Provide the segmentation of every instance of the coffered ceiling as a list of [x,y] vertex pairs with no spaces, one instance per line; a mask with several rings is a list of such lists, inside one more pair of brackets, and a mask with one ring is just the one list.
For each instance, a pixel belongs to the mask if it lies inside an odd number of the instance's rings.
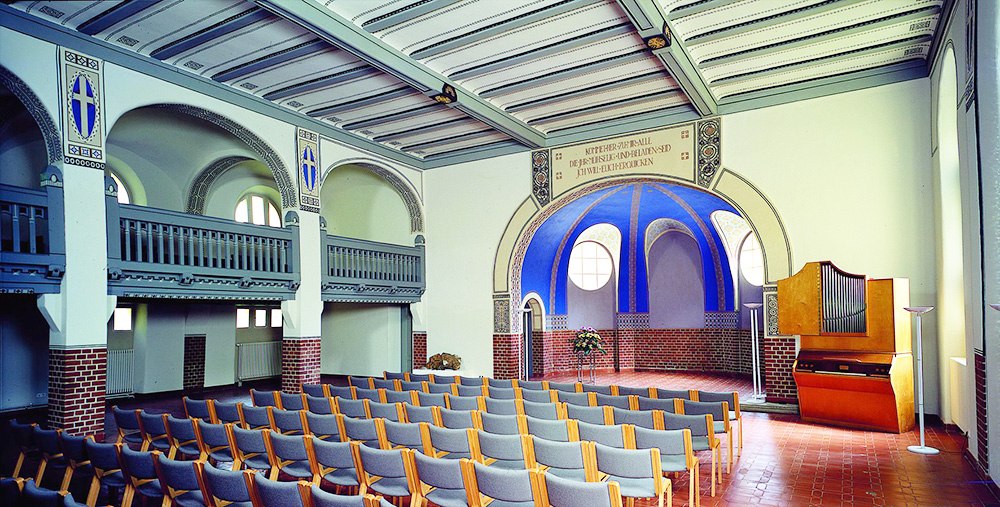
[[952,4],[945,0],[123,0],[101,1],[15,1],[0,8],[6,26],[14,28],[41,19],[89,42],[139,56],[168,69],[252,96],[258,105],[289,110],[329,136],[388,154],[422,168],[605,136],[926,75],[942,17]]

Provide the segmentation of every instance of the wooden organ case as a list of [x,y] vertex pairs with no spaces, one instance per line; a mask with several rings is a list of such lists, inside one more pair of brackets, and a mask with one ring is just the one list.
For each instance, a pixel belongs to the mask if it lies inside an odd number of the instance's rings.
[[901,433],[912,429],[914,422],[913,367],[911,355],[911,317],[904,309],[909,303],[909,279],[868,279],[863,275],[846,274],[828,261],[808,263],[795,275],[778,281],[778,332],[784,335],[801,335],[800,351],[793,368],[793,376],[797,385],[802,420],[860,428]]

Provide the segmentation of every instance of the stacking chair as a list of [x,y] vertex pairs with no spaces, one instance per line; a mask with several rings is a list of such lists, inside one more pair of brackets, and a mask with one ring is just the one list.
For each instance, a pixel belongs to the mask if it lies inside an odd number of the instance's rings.
[[522,387],[521,392],[522,401],[526,402],[547,403],[559,402],[558,395],[559,391],[553,390],[537,390],[523,389]]
[[629,396],[622,396],[610,395],[599,393],[594,393],[594,400],[597,406],[610,406],[625,409],[629,409],[633,408],[631,405],[631,400]]
[[280,398],[277,391],[262,391],[250,388],[249,393],[254,407],[266,407],[271,406],[280,408]]
[[361,400],[366,399],[370,401],[381,402],[385,401],[382,394],[385,391],[382,389],[370,389],[356,388],[355,391],[356,399]]
[[202,469],[206,495],[211,504],[220,507],[226,506],[233,507],[250,507],[253,495],[252,482],[254,475],[258,475],[256,471],[248,470],[239,471],[219,469],[206,462]]
[[456,384],[453,389],[457,396],[473,397],[486,396],[488,388],[482,384],[476,385]]
[[214,420],[213,418],[212,423],[243,425],[243,422],[241,409],[242,403],[236,402],[226,402],[212,401]]
[[357,441],[367,446],[375,448],[379,448],[379,432],[376,420],[368,419],[362,419],[347,417],[343,415],[338,415],[339,422],[344,432],[342,437],[346,440]]
[[617,482],[584,482],[566,479],[550,474],[534,472],[541,493],[542,505],[554,507],[576,507],[580,506],[595,507],[622,507],[622,501],[621,488]]
[[631,432],[633,428],[629,425],[613,425],[593,424],[582,421],[578,421],[579,436],[581,441],[589,441],[599,443],[607,446],[625,449],[632,440]]
[[523,470],[526,464],[529,444],[524,441],[530,437],[526,435],[510,435],[494,434],[483,431],[475,431],[470,433],[470,439],[473,444],[473,460],[487,465],[501,468]]
[[[13,506],[19,506],[22,502],[22,491],[24,486],[25,480],[20,478],[0,477],[0,505]],[[464,488],[463,491],[463,500],[464,498]]]
[[268,457],[264,434],[267,430],[249,430],[236,426],[229,426],[231,438],[231,446],[234,456],[232,470],[239,470],[244,468],[261,471],[268,471],[272,468]]
[[154,465],[154,460],[161,455],[160,451],[135,451],[127,446],[122,446],[120,450],[121,468],[126,481],[125,491],[122,502],[122,507],[130,507],[136,494],[148,499],[163,497],[162,489]]
[[606,480],[619,483],[622,497],[627,498],[627,506],[632,507],[635,498],[656,498],[658,507],[664,507],[664,493],[666,493],[668,506],[672,505],[671,481],[663,476],[659,452],[656,448],[640,450],[619,449],[598,444],[593,444],[594,448],[597,468],[599,474],[606,475]]
[[37,486],[34,480],[28,478],[23,484],[23,489],[21,495],[21,501],[22,505],[34,507],[62,507],[64,504],[64,497],[62,493]]
[[118,429],[118,433],[116,443],[123,443],[127,445],[140,447],[144,445],[144,441],[139,421],[139,416],[140,410],[122,410],[116,406],[112,408],[113,418]]
[[310,460],[310,454],[308,447],[312,441],[311,437],[284,435],[274,432],[265,432],[264,435],[268,458],[271,465],[268,477],[272,480],[278,480],[279,473],[297,480],[312,480],[314,475]]
[[323,481],[334,486],[339,494],[341,488],[353,489],[359,487],[356,456],[352,448],[352,442],[341,442],[325,441],[313,438],[311,444],[307,449],[311,454],[310,458],[313,476],[312,482],[319,486]]
[[361,493],[365,494],[367,490],[371,490],[381,495],[400,498],[411,497],[411,505],[417,505],[415,497],[418,491],[414,461],[414,451],[409,449],[384,450],[367,447],[355,442],[351,444],[358,458],[359,468],[358,473],[361,485]]
[[381,497],[377,497],[370,495],[350,495],[346,496],[328,492],[323,490],[318,485],[312,485],[310,488],[310,504],[314,507],[378,507],[382,506],[393,507]]
[[326,397],[330,395],[327,389],[325,384],[302,384],[302,392],[308,396],[319,397]]
[[457,383],[464,386],[482,386],[486,385],[486,381],[484,377],[473,377],[457,376]]
[[73,477],[77,471],[83,471],[92,473],[92,469],[90,460],[86,452],[86,437],[73,435],[62,432],[59,434],[60,444],[66,463],[66,469],[59,489],[62,491],[68,490]]
[[579,481],[594,481],[598,480],[596,468],[594,461],[594,442],[557,442],[529,435],[530,449],[529,459],[525,468],[541,468],[547,473],[568,479]]
[[200,446],[194,419],[185,418],[185,419],[176,418],[166,413],[163,418],[167,432],[168,440],[170,447],[166,457],[173,459],[179,454],[183,457],[195,457],[199,459],[203,459],[207,456],[203,454],[201,446]]
[[499,387],[487,386],[484,390],[484,394],[486,398],[491,398],[499,400],[513,400],[520,397],[518,390],[512,387]]
[[342,441],[343,429],[340,425],[337,414],[317,414],[310,412],[304,412],[300,414],[304,420],[304,426],[305,432],[321,440],[334,441]]
[[703,402],[689,401],[685,400],[683,403],[683,413],[687,415],[712,415],[713,419],[713,430],[715,434],[725,433],[727,435],[728,453],[728,458],[726,464],[726,474],[731,473],[734,452],[733,437],[730,426],[730,416],[729,405],[727,401],[717,402]]
[[383,378],[389,380],[396,380],[394,379],[403,380],[407,380],[407,374],[404,372],[395,372],[383,371]]
[[300,393],[294,394],[290,393],[278,392],[280,408],[284,410],[301,410],[305,408],[305,403],[304,394]]
[[501,435],[515,435],[527,433],[527,422],[525,416],[521,415],[500,415],[489,413],[481,413],[480,418],[482,426],[482,430],[489,433]]
[[374,388],[371,382],[371,377],[355,376],[348,376],[348,382],[349,386],[361,389],[374,389]]
[[652,397],[660,399],[668,399],[673,398],[691,400],[692,393],[688,390],[677,390],[658,388],[652,389],[650,394],[656,395]]
[[502,379],[486,378],[487,382],[487,386],[491,388],[500,388],[507,389],[516,387],[514,380],[508,379]]
[[423,439],[419,424],[409,423],[402,423],[389,420],[383,420],[382,425],[383,433],[380,447],[384,449],[407,448],[418,450],[423,450]]
[[608,396],[617,395],[616,392],[615,386],[608,385],[586,384],[581,384],[582,392],[592,392]]
[[274,406],[252,406],[240,403],[238,406],[243,427],[248,430],[271,429],[270,409]]
[[[199,438],[200,456],[209,462],[215,464],[222,462],[230,462],[234,461],[234,453],[231,447],[230,431],[225,424],[214,424],[201,420],[197,420],[197,434]],[[233,426],[230,422],[229,426]]]
[[63,502],[59,507],[90,507],[85,504],[76,501],[72,494],[67,491],[63,490],[59,492],[61,496],[65,491],[65,495],[63,498]]
[[561,405],[556,402],[533,402],[525,399],[521,401],[521,405],[524,415],[541,419],[555,420],[560,419],[565,419],[566,417]]
[[387,390],[392,391],[398,390],[399,386],[397,381],[392,379],[385,379],[371,378],[371,384],[374,389],[383,389]]
[[117,493],[123,491],[126,485],[126,481],[121,469],[121,463],[119,458],[120,448],[125,444],[109,444],[96,442],[93,436],[88,436],[85,444],[86,452],[90,460],[94,473],[91,480],[86,500],[87,505],[95,505],[102,487],[106,488],[109,498],[113,491]]
[[523,390],[532,390],[536,391],[549,389],[548,381],[538,381],[518,380],[516,383],[516,387],[520,388]]
[[608,410],[601,406],[583,406],[569,404],[565,405],[566,415],[567,419],[572,419],[593,424],[605,424],[609,423]]
[[720,446],[720,440],[714,437],[714,423],[711,415],[690,415],[663,413],[665,430],[677,430],[688,429],[691,434],[693,452],[709,451],[711,456],[711,496],[715,497],[716,481],[721,482],[721,466],[718,466]]
[[32,437],[39,451],[41,456],[34,483],[41,486],[45,471],[50,467],[64,471],[67,465],[67,463],[60,444],[60,437],[62,430],[52,430],[42,429],[39,425],[32,426]]
[[412,403],[421,407],[436,406],[444,408],[448,408],[448,396],[443,393],[426,393],[418,392],[416,395],[416,402]]
[[447,394],[451,395],[456,393],[454,388],[456,384],[452,383],[425,383],[425,390],[427,393],[438,394]]
[[641,427],[649,429],[663,429],[663,424],[662,411],[654,410],[624,410],[612,406],[613,424],[630,424],[637,427]]
[[406,414],[406,420],[410,423],[415,423],[424,422],[441,427],[441,420],[439,411],[442,407],[432,406],[415,406],[411,404],[404,404],[403,407]]
[[446,428],[457,429],[463,429],[467,428],[482,429],[482,424],[479,410],[460,410],[438,409],[442,426]]
[[643,387],[617,386],[617,391],[619,395],[631,395],[650,398],[653,397],[654,390],[653,388]]
[[576,382],[566,383],[552,382],[548,382],[548,389],[563,392],[582,392],[582,384]]
[[288,410],[269,407],[268,412],[270,420],[270,428],[274,431],[284,435],[303,435],[304,431],[301,414],[298,410]]
[[[435,382],[437,378],[433,375],[429,374],[415,374],[407,371],[405,380],[413,382],[426,382],[431,383]],[[452,382],[455,377],[452,376]]]
[[352,386],[341,386],[325,385],[328,393],[327,396],[334,398],[339,397],[347,399],[357,399],[356,388]]
[[359,399],[355,400],[338,397],[334,399],[336,406],[336,413],[344,415],[348,417],[361,418],[369,418],[370,416],[364,399]]
[[306,394],[305,399],[306,407],[308,411],[317,414],[335,414],[334,405],[331,399],[326,397],[319,397]]
[[411,381],[401,380],[397,383],[399,391],[404,392],[412,391],[421,392],[427,392],[427,383],[423,381]]
[[310,485],[304,481],[290,482],[281,482],[267,478],[261,474],[256,474],[253,478],[254,499],[253,503],[254,507],[306,507],[306,503],[311,493]]
[[184,396],[182,401],[186,417],[189,418],[195,418],[210,421],[214,419],[211,400],[197,400]]
[[690,429],[670,430],[651,430],[644,428],[634,428],[634,440],[636,449],[658,449],[661,461],[661,469],[664,474],[687,472],[689,480],[689,505],[700,505],[698,462],[694,455],[692,444],[691,433]]
[[737,423],[739,432],[737,448],[737,455],[740,455],[743,445],[743,426],[739,400],[739,392],[723,392],[695,391],[693,394],[696,400],[702,402],[727,402],[729,406],[729,418],[730,424]]
[[682,400],[678,398],[659,398],[637,397],[637,403],[636,408],[639,410],[661,410],[665,412],[678,413],[678,405],[682,404]]
[[448,396],[448,408],[452,410],[485,410],[485,405],[484,398],[480,395],[476,396]]
[[586,406],[596,406],[596,400],[591,393],[558,391],[557,391],[558,401],[564,403],[571,405]]
[[526,417],[526,422],[528,433],[543,439],[555,441],[567,442],[579,440],[577,420],[573,419],[561,420],[548,420],[538,419],[531,417]]
[[379,418],[389,420],[396,422],[400,422],[405,420],[405,412],[402,406],[402,403],[385,403],[371,402],[366,400],[371,418]]
[[382,393],[385,403],[414,403],[417,397],[417,394],[423,393],[419,391],[404,391],[386,390]]
[[526,469],[514,470],[488,466],[469,460],[462,460],[463,478],[466,484],[466,493],[470,507],[481,507],[494,504],[509,507],[532,507],[536,506],[534,499],[537,495],[536,485],[530,472]]
[[436,458],[458,459],[465,458],[472,458],[473,451],[469,433],[476,430],[468,429],[459,429],[441,428],[423,423],[419,423],[423,441],[423,453],[428,456]]
[[498,415],[520,415],[523,411],[520,405],[520,400],[514,399],[507,399],[485,398],[484,397],[485,411],[487,413]]
[[441,507],[469,507],[463,479],[461,461],[431,458],[419,452],[415,452],[414,457],[418,498],[415,503],[418,507],[424,499]]
[[169,436],[167,432],[165,414],[155,414],[144,411],[138,411],[141,433],[143,440],[140,450],[146,451],[150,449],[168,453],[171,448],[171,444]]
[[[433,375],[429,382],[433,384],[445,384],[447,385],[460,383],[460,377],[456,375]],[[410,380],[416,380],[416,376],[411,374],[410,376]]]
[[195,506],[207,506],[207,496],[204,490],[204,483],[202,477],[202,468],[204,464],[202,461],[177,461],[167,458],[158,452],[153,462],[164,499],[164,505]]
[[18,451],[18,456],[16,460],[12,475],[15,478],[21,478],[20,472],[26,461],[31,460],[39,454],[37,446],[34,441],[33,429],[36,425],[32,423],[30,424],[21,423],[15,420],[11,420],[9,427],[12,443],[16,444]]

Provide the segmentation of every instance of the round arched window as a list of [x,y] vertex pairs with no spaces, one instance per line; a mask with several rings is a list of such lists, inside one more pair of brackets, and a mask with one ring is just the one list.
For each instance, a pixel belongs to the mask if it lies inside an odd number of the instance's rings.
[[117,202],[120,204],[130,204],[131,202],[130,196],[126,187],[119,178],[118,176],[113,173],[109,173],[111,177],[114,181],[118,187],[117,194]]
[[605,247],[593,241],[586,241],[575,245],[570,255],[568,274],[571,281],[579,288],[590,291],[599,289],[607,283],[613,273],[613,260]]
[[257,225],[266,225],[274,227],[282,227],[281,223],[280,212],[276,204],[267,197],[259,194],[250,193],[246,195],[237,203],[234,214],[234,218],[237,222],[246,223],[251,223]]
[[755,286],[762,286],[764,283],[764,263],[761,248],[755,235],[751,232],[743,242],[740,252],[739,261],[740,270],[747,282]]

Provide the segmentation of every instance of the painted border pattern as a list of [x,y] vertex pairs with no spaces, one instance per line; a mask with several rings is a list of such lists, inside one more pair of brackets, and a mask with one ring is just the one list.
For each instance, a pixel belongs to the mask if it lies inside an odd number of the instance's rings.
[[697,134],[697,183],[707,189],[721,165],[721,118],[715,118],[699,122],[696,126]]
[[546,206],[551,200],[551,179],[550,152],[547,150],[540,150],[532,152],[532,194],[541,206]]
[[205,169],[198,174],[188,190],[188,195],[185,213],[203,215],[205,211],[205,204],[211,188],[218,179],[227,171],[235,165],[252,159],[244,156],[228,156],[219,159],[213,162]]
[[59,129],[38,97],[24,82],[4,66],[0,65],[0,83],[10,91],[22,104],[34,120],[40,131],[44,141],[49,165],[63,160],[63,156]]

